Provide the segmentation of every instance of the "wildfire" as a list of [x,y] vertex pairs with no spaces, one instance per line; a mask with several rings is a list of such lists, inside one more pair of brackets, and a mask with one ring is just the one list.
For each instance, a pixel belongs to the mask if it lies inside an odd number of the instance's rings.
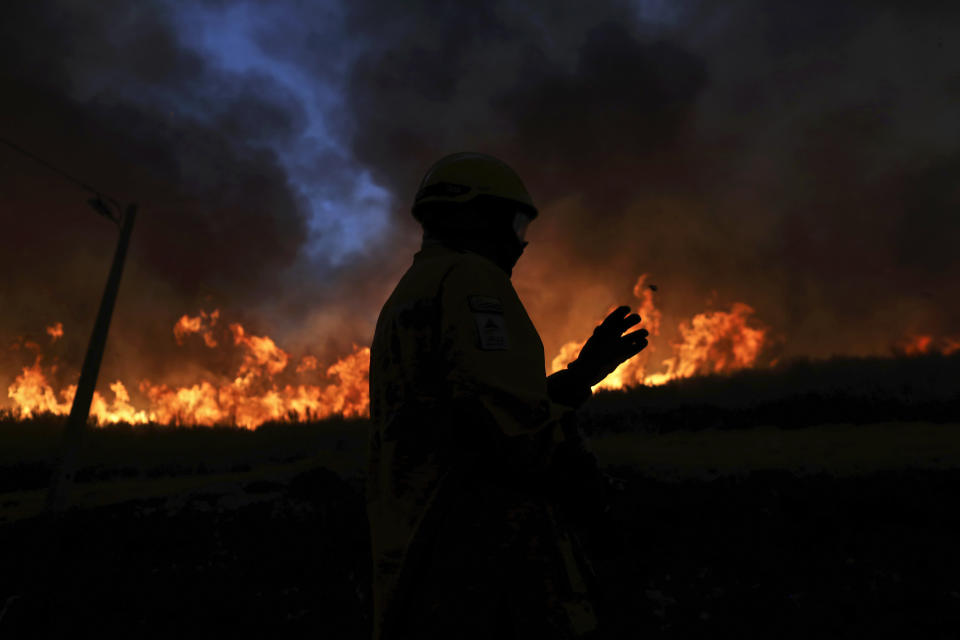
[[928,334],[910,334],[892,346],[892,350],[896,355],[915,356],[937,353],[944,355],[949,355],[960,352],[960,338],[943,337],[938,339]]
[[[705,374],[729,372],[753,366],[765,343],[766,330],[748,326],[748,322],[754,311],[749,305],[734,302],[729,311],[707,311],[679,324],[680,340],[671,344],[672,355],[660,363],[666,370],[650,371],[650,360],[657,347],[652,343],[636,357],[624,363],[593,388],[618,389],[635,384],[660,385],[671,380]],[[659,335],[662,315],[653,302],[653,288],[647,284],[647,274],[639,277],[633,292],[641,301],[637,311],[652,338]],[[561,370],[579,354],[584,342],[571,342],[562,346],[560,352],[551,363],[553,372]]]
[[[307,354],[295,359],[270,337],[251,334],[239,323],[222,324],[220,310],[181,316],[173,326],[173,336],[178,346],[197,336],[208,349],[231,350],[239,364],[231,376],[212,375],[189,386],[172,386],[143,379],[136,386],[142,400],[134,401],[121,379],[109,383],[112,399],[95,392],[90,414],[97,424],[119,423],[142,424],[148,423],[196,425],[234,424],[252,429],[268,421],[322,419],[333,415],[362,416],[369,414],[369,348],[354,346],[352,353],[324,368],[316,356]],[[701,374],[733,371],[754,365],[766,339],[765,330],[747,325],[754,311],[746,304],[734,303],[728,311],[707,311],[679,324],[680,339],[669,346],[672,352],[655,367],[650,366],[663,318],[654,301],[655,286],[647,283],[647,275],[640,276],[632,292],[639,301],[638,309],[652,342],[640,355],[623,364],[597,386],[612,389],[639,384],[653,385]],[[16,416],[27,418],[45,412],[63,415],[69,413],[76,390],[75,384],[56,390],[47,376],[55,372],[58,365],[44,367],[41,347],[34,341],[20,339],[12,348],[24,348],[35,352],[34,364],[24,367],[7,390]],[[578,355],[583,343],[569,341],[552,361],[553,372],[562,369]],[[933,345],[933,339],[922,335],[906,353],[923,353]],[[59,322],[45,329],[53,342],[63,337],[63,325]],[[960,350],[960,341],[942,342],[943,349]]]
[[[235,376],[226,380],[205,380],[190,386],[172,387],[142,379],[137,387],[150,404],[142,409],[134,406],[126,386],[119,379],[109,385],[114,397],[110,402],[98,392],[94,394],[90,413],[97,424],[119,423],[142,424],[148,423],[205,425],[230,424],[253,428],[268,421],[321,419],[332,415],[359,416],[368,414],[368,392],[369,348],[354,347],[354,352],[326,368],[327,385],[300,379],[320,368],[316,356],[305,355],[295,372],[287,371],[291,356],[268,337],[249,334],[238,322],[228,326],[232,341],[227,342],[242,352],[242,359]],[[25,418],[45,412],[62,415],[69,412],[76,389],[75,384],[56,392],[48,379],[38,347],[35,362],[22,370],[8,389],[8,395],[14,402],[14,415]],[[192,335],[200,335],[206,347],[215,348],[222,343],[213,332],[221,314],[217,310],[194,317],[183,315],[172,329],[177,343],[181,345]],[[24,343],[29,349],[37,346],[33,343]],[[284,382],[277,380],[281,376],[287,376]]]
[[33,365],[23,368],[21,374],[15,378],[14,383],[8,388],[8,396],[14,401],[16,414],[27,419],[37,414],[47,412],[58,414],[65,414],[69,412],[76,388],[73,384],[59,393],[61,400],[57,399],[57,394],[48,382],[41,366],[42,356],[38,354]]

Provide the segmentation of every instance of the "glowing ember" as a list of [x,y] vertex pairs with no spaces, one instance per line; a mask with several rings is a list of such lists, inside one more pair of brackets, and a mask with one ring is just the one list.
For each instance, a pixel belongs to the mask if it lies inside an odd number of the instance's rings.
[[916,335],[907,337],[899,346],[904,355],[914,356],[929,353],[933,344],[933,337],[929,335]]
[[46,328],[46,332],[51,336],[51,342],[55,342],[59,339],[63,337],[63,327],[61,322],[57,322],[52,325]]
[[943,355],[950,355],[954,353],[960,352],[960,338],[954,339],[946,338],[944,342],[942,350]]
[[[655,306],[653,299],[654,288],[646,284],[647,275],[640,275],[633,294],[642,301],[637,310],[643,320],[641,325],[649,331],[651,339],[648,347],[636,357],[624,363],[593,388],[618,389],[635,384],[660,385],[674,379],[685,378],[703,374],[729,372],[754,366],[758,356],[764,345],[766,336],[765,330],[751,327],[747,323],[754,310],[746,304],[734,303],[729,311],[711,311],[698,314],[688,322],[681,322],[678,329],[682,338],[671,345],[674,355],[662,361],[665,371],[653,372],[648,370],[651,357],[656,348],[652,338],[659,335],[662,314]],[[552,371],[558,371],[574,360],[583,346],[583,342],[571,342],[562,346],[559,354],[552,362]]]

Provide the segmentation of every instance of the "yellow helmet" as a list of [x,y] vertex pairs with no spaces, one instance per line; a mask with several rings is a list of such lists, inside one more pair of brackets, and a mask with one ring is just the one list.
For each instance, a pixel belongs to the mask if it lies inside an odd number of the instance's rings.
[[532,218],[536,217],[537,211],[528,192],[517,173],[502,161],[490,155],[473,152],[460,152],[443,157],[431,166],[420,183],[411,212],[418,221],[423,222],[422,212],[435,206],[465,204],[477,198],[507,201]]

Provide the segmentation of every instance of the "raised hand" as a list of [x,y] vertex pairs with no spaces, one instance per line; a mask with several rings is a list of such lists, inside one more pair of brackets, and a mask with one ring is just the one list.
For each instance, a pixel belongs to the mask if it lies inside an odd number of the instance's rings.
[[608,315],[602,323],[595,328],[592,335],[583,346],[578,357],[567,368],[578,376],[582,381],[591,386],[597,384],[622,363],[638,353],[647,346],[648,331],[644,329],[625,334],[628,329],[639,323],[641,319],[638,314],[631,314],[629,306],[620,306]]

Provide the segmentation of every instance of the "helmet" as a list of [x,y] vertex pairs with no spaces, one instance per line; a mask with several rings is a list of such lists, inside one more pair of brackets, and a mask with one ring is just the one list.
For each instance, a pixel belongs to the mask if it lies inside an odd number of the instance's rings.
[[477,199],[498,201],[502,204],[508,204],[532,218],[536,217],[537,211],[522,181],[515,171],[499,159],[486,154],[471,152],[461,152],[446,156],[437,161],[426,173],[418,189],[412,209],[413,216],[422,223],[424,212],[429,209],[466,204]]

